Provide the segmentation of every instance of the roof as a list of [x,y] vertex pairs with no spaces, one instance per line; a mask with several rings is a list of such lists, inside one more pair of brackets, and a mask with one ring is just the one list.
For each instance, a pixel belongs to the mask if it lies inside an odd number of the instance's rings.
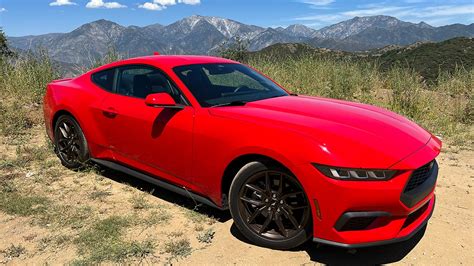
[[185,55],[154,55],[152,56],[146,56],[127,59],[108,64],[98,68],[95,70],[128,64],[148,64],[163,68],[173,68],[177,66],[189,65],[194,64],[219,63],[238,63],[228,59],[217,57],[207,56]]

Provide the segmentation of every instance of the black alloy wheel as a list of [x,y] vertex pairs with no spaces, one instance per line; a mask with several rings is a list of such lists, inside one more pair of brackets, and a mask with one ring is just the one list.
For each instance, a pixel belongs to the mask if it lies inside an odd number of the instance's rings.
[[62,164],[67,167],[71,169],[77,169],[83,166],[88,159],[89,158],[87,142],[84,135],[82,130],[76,120],[72,117],[68,115],[62,115],[57,121],[55,125],[54,139],[55,145],[55,150]]
[[311,209],[304,191],[296,178],[285,170],[274,167],[268,167],[259,162],[252,162],[242,168],[237,175],[231,187],[230,198],[231,213],[237,226],[248,239],[259,245],[281,249],[287,249],[295,247],[303,243],[310,237],[311,225]]

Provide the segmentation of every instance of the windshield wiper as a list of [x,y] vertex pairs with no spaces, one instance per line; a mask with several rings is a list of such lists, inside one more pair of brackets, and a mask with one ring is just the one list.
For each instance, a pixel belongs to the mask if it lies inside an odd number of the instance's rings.
[[246,104],[248,102],[244,101],[238,100],[237,101],[233,101],[225,103],[213,105],[212,104],[211,108],[215,107],[232,106],[242,106]]

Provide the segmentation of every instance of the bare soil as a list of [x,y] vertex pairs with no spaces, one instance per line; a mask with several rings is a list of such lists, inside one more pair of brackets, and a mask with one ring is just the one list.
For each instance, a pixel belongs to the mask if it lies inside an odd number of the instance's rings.
[[[48,199],[44,206],[31,206],[26,214],[0,206],[0,263],[15,265],[20,264],[67,264],[77,262],[99,262],[104,261],[155,264],[266,264],[378,264],[391,263],[433,265],[474,264],[473,242],[474,172],[474,152],[471,147],[445,147],[439,158],[440,173],[436,190],[437,200],[435,211],[426,229],[421,231],[413,238],[404,242],[385,246],[354,250],[348,250],[310,243],[292,251],[280,251],[263,248],[250,244],[240,235],[228,213],[194,205],[193,201],[113,171],[92,169],[76,172],[64,169],[47,145],[42,127],[37,127],[19,140],[13,140],[2,137],[0,147],[0,197],[9,197],[15,193],[24,197],[38,196]],[[81,251],[78,239],[102,221],[111,217],[124,217],[128,221],[120,236],[122,243],[141,243],[148,240],[153,244],[151,250],[127,253],[125,257],[94,260],[92,252]],[[25,150],[17,147],[30,147]]]

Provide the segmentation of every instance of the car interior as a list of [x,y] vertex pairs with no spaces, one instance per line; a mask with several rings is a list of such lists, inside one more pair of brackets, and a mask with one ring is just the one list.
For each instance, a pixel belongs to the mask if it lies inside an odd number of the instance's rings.
[[137,97],[140,98],[146,98],[147,95],[154,93],[160,93],[164,92],[170,94],[174,98],[177,103],[184,103],[185,101],[180,92],[175,87],[163,74],[156,70],[150,69],[126,69],[121,71],[117,88],[117,93],[124,95]]

